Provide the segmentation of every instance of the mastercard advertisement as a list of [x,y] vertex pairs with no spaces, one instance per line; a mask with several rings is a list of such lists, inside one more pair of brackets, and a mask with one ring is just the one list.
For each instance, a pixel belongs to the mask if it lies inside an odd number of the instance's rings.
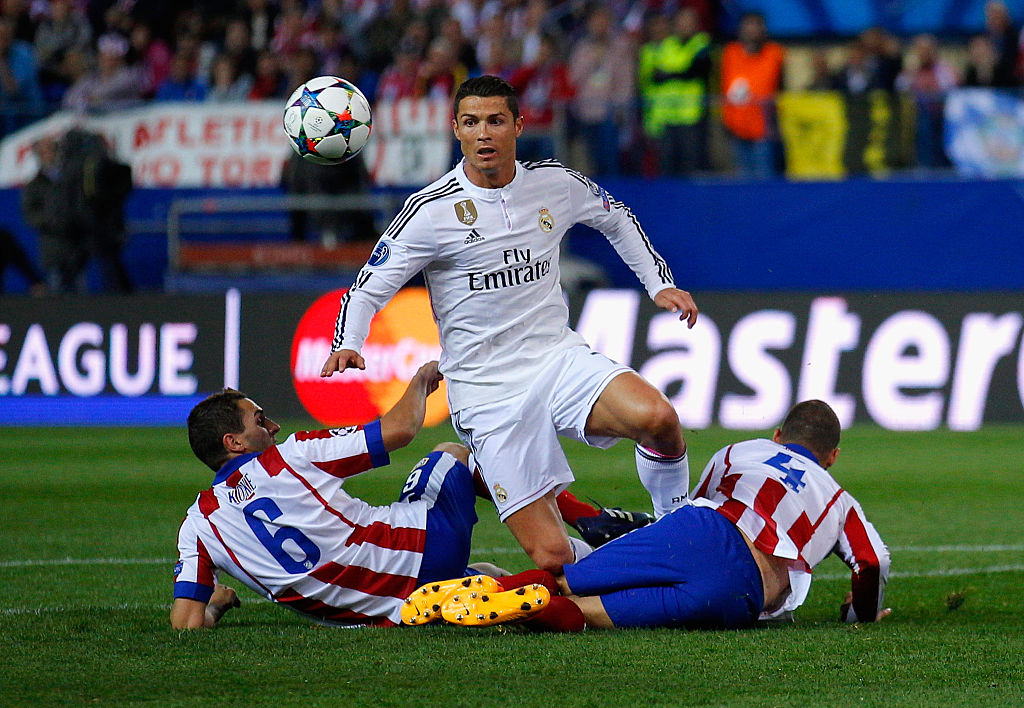
[[[398,292],[384,309],[375,316],[361,353],[366,363],[366,370],[350,369],[326,378],[320,377],[320,370],[331,352],[331,344],[343,289],[332,291],[317,299],[302,316],[296,329],[291,348],[291,371],[296,394],[307,412],[322,424],[331,427],[359,424],[378,418],[385,413],[401,398],[410,380],[422,364],[440,358],[441,348],[426,288],[407,288]],[[431,426],[448,419],[447,395],[444,382],[428,400],[424,425]]]

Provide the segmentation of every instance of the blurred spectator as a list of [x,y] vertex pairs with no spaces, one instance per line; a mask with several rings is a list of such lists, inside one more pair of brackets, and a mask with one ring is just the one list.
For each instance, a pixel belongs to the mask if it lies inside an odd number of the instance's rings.
[[393,55],[412,17],[408,0],[393,0],[386,5],[387,10],[378,14],[366,27],[359,44],[361,55],[367,68],[383,77],[383,72],[398,60]]
[[706,167],[706,114],[708,83],[711,65],[709,49],[711,42],[708,34],[700,31],[698,12],[691,8],[684,8],[675,14],[672,33],[660,41],[649,42],[641,49],[638,68],[645,132],[656,145],[660,173],[664,175],[686,175]]
[[[316,195],[368,194],[370,190],[370,179],[361,155],[337,165],[317,165],[293,153],[282,168],[282,186],[287,194]],[[304,242],[310,239],[310,226],[317,230],[322,245],[330,248],[341,242],[358,241],[375,241],[379,235],[376,230],[373,213],[368,211],[355,211],[335,212],[324,210],[292,210],[290,214],[290,236],[292,241]]]
[[497,13],[482,22],[476,45],[476,58],[483,74],[493,75],[508,80],[515,69],[519,64],[519,56],[520,46],[513,36],[503,14]]
[[314,39],[310,46],[316,53],[319,74],[338,76],[338,65],[343,54],[347,53],[346,41],[340,24],[331,18],[321,14],[316,23],[316,31]]
[[414,47],[409,44],[403,42],[395,49],[394,62],[384,70],[377,85],[376,96],[376,101],[396,101],[403,98],[414,98],[417,94],[419,75],[419,57]]
[[11,17],[0,17],[0,121],[0,136],[17,128],[35,118],[42,109],[41,91],[36,74],[36,61],[31,44],[15,37],[15,25]]
[[[121,258],[121,251],[126,239],[124,205],[132,189],[131,167],[117,161],[111,156],[104,140],[99,136],[80,129],[73,129],[64,136],[59,147],[60,157],[59,196],[62,206],[59,213],[64,221],[59,228],[80,239],[81,247],[99,263],[103,291],[126,293],[133,289]],[[77,280],[79,273],[75,272],[72,282]]]
[[1005,3],[995,0],[991,0],[984,5],[986,32],[996,52],[997,60],[993,80],[993,85],[1003,87],[1014,86],[1018,84],[1018,74],[1019,41],[1018,32],[1013,26],[1012,19]]
[[272,98],[286,98],[295,87],[288,88],[285,79],[278,57],[272,50],[264,50],[259,53],[252,88],[249,94],[250,100],[264,100]]
[[936,37],[929,35],[920,35],[914,38],[907,60],[907,66],[897,85],[913,97],[917,111],[915,145],[918,166],[926,168],[946,167],[950,164],[943,148],[945,93],[958,85],[958,77],[952,66],[940,57]]
[[140,75],[145,85],[144,91],[146,96],[154,96],[159,88],[172,72],[172,53],[165,40],[153,36],[152,29],[148,23],[139,21],[134,25],[130,37],[130,44],[129,61],[137,66]]
[[119,35],[105,34],[98,40],[98,50],[97,69],[89,71],[75,81],[64,96],[63,107],[78,111],[101,110],[113,110],[140,103],[142,96],[143,82],[138,72],[126,66],[125,59],[128,49],[128,41]]
[[969,40],[964,78],[964,85],[970,87],[998,87],[997,67],[999,58],[996,49],[988,35],[976,35]]
[[196,102],[206,100],[206,86],[195,76],[194,61],[191,52],[179,51],[173,57],[169,75],[158,87],[155,97],[155,101],[180,102]]
[[899,39],[887,32],[882,27],[870,27],[860,34],[859,40],[865,54],[865,60],[870,78],[869,83],[871,87],[891,92],[895,90],[897,79],[902,70],[902,50]]
[[595,5],[587,18],[585,34],[574,44],[569,59],[569,76],[576,93],[571,105],[571,115],[586,147],[590,173],[604,176],[619,174],[620,168],[620,129],[626,124],[626,118],[634,99],[635,64],[632,39],[614,30],[613,17],[608,7]]
[[725,47],[722,59],[723,122],[729,134],[733,148],[736,165],[741,175],[762,178],[769,177],[777,172],[775,132],[772,123],[774,100],[781,87],[782,70],[785,53],[780,45],[768,40],[764,17],[755,13],[747,13],[740,21],[738,40],[731,42]]
[[56,139],[52,137],[43,137],[32,146],[39,165],[38,172],[23,188],[21,194],[21,207],[24,220],[38,235],[41,262],[46,273],[46,281],[52,291],[62,293],[71,293],[80,290],[78,279],[87,258],[87,253],[81,240],[72,236],[65,217],[64,191],[60,183],[61,176]]
[[315,45],[315,34],[312,19],[301,0],[287,0],[281,4],[281,11],[276,20],[270,48],[281,56],[289,56],[301,49]]
[[453,16],[443,21],[439,29],[439,34],[446,39],[455,47],[459,62],[464,66],[471,75],[477,74],[479,65],[476,59],[476,54],[473,45],[467,41],[463,33],[461,25]]
[[822,49],[816,49],[812,52],[811,59],[811,75],[804,89],[810,91],[827,91],[836,90],[839,86],[840,81],[839,77],[832,69],[829,60],[828,54]]
[[236,102],[245,101],[248,97],[252,88],[252,77],[247,74],[240,74],[232,56],[225,54],[221,54],[214,59],[210,82],[206,92],[206,101],[215,103]]
[[549,158],[557,154],[553,131],[557,125],[563,127],[565,107],[574,94],[569,80],[567,65],[558,58],[554,39],[549,35],[542,35],[534,60],[518,69],[510,78],[510,83],[516,90],[519,100],[520,111],[524,118],[524,132],[517,142],[517,158],[521,160],[537,160]]
[[304,48],[293,53],[289,58],[284,80],[285,92],[284,97],[288,96],[296,89],[310,79],[322,74],[318,70],[316,53],[312,49]]
[[36,25],[29,12],[29,2],[25,0],[4,0],[0,5],[0,17],[10,20],[13,26],[15,39],[26,42],[30,45],[34,43]]
[[45,99],[50,103],[59,102],[71,82],[66,72],[65,59],[68,51],[84,51],[89,49],[92,37],[92,30],[85,16],[73,7],[71,0],[51,0],[48,13],[41,20],[36,33],[34,44],[35,55],[38,64],[39,78]]
[[244,0],[244,7],[241,13],[247,26],[251,47],[258,52],[269,48],[275,25],[277,14],[276,4],[268,0]]
[[221,47],[219,53],[231,58],[239,74],[251,77],[255,73],[257,61],[257,53],[252,44],[249,26],[245,19],[235,18],[227,22]]
[[862,95],[871,90],[881,88],[877,82],[875,73],[869,61],[869,54],[863,42],[858,38],[848,44],[845,57],[845,63],[835,77],[835,88],[849,95]]
[[457,86],[468,77],[467,69],[459,62],[455,49],[444,37],[438,37],[431,42],[426,57],[419,67],[419,87],[416,93],[422,97],[450,100]]
[[522,21],[513,25],[514,33],[520,45],[519,53],[522,65],[535,64],[545,33],[545,21],[548,9],[547,0],[528,0],[522,15]]

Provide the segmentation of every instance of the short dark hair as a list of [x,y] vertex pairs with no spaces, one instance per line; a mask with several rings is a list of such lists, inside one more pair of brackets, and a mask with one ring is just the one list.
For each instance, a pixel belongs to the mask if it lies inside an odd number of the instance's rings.
[[514,119],[519,117],[519,105],[515,90],[508,82],[499,77],[490,74],[466,79],[457,89],[453,101],[453,114],[457,121],[459,105],[462,99],[471,96],[483,97],[504,96]]
[[828,404],[821,400],[813,399],[798,403],[789,411],[780,429],[780,438],[783,443],[797,443],[809,449],[821,463],[839,444],[841,427],[838,417]]
[[234,389],[226,388],[219,392],[212,394],[196,405],[189,414],[187,425],[189,442],[193,452],[202,462],[216,472],[228,459],[228,454],[223,444],[223,435],[230,433],[241,433],[244,429],[243,413],[237,402],[247,397]]

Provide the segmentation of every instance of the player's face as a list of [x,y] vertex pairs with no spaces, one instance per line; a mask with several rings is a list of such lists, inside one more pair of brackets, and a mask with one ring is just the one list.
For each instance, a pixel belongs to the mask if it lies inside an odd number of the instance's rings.
[[522,116],[514,117],[504,96],[485,97],[469,96],[460,101],[458,112],[453,121],[454,135],[460,142],[462,152],[466,159],[466,174],[475,185],[492,188],[503,186],[509,183],[515,175],[515,163],[516,141],[522,131],[523,121]]
[[238,402],[243,414],[244,430],[234,437],[242,443],[248,452],[263,452],[276,442],[275,434],[280,430],[280,426],[275,422],[267,417],[262,409],[256,403],[249,399],[244,399]]

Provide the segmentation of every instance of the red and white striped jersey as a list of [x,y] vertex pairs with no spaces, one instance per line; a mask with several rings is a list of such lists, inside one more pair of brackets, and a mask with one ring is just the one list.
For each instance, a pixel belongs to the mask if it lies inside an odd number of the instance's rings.
[[763,438],[734,444],[719,451],[708,463],[692,496],[695,504],[714,508],[731,521],[763,552],[791,561],[790,580],[791,592],[780,611],[791,611],[803,603],[809,589],[811,572],[829,553],[834,552],[852,569],[853,603],[844,620],[857,621],[859,617],[873,620],[882,604],[889,567],[889,552],[876,530],[867,520],[858,502],[838,484],[807,449],[796,444],[782,445]]
[[338,624],[399,624],[401,601],[415,589],[425,543],[426,505],[397,502],[389,506],[373,506],[346,493],[342,488],[345,478],[390,462],[378,421],[364,426],[297,433],[265,451],[234,458],[219,470],[210,489],[202,491],[189,509],[178,535],[179,560],[175,570],[174,596],[208,602],[213,591],[217,570],[225,571],[265,597],[318,620]]

